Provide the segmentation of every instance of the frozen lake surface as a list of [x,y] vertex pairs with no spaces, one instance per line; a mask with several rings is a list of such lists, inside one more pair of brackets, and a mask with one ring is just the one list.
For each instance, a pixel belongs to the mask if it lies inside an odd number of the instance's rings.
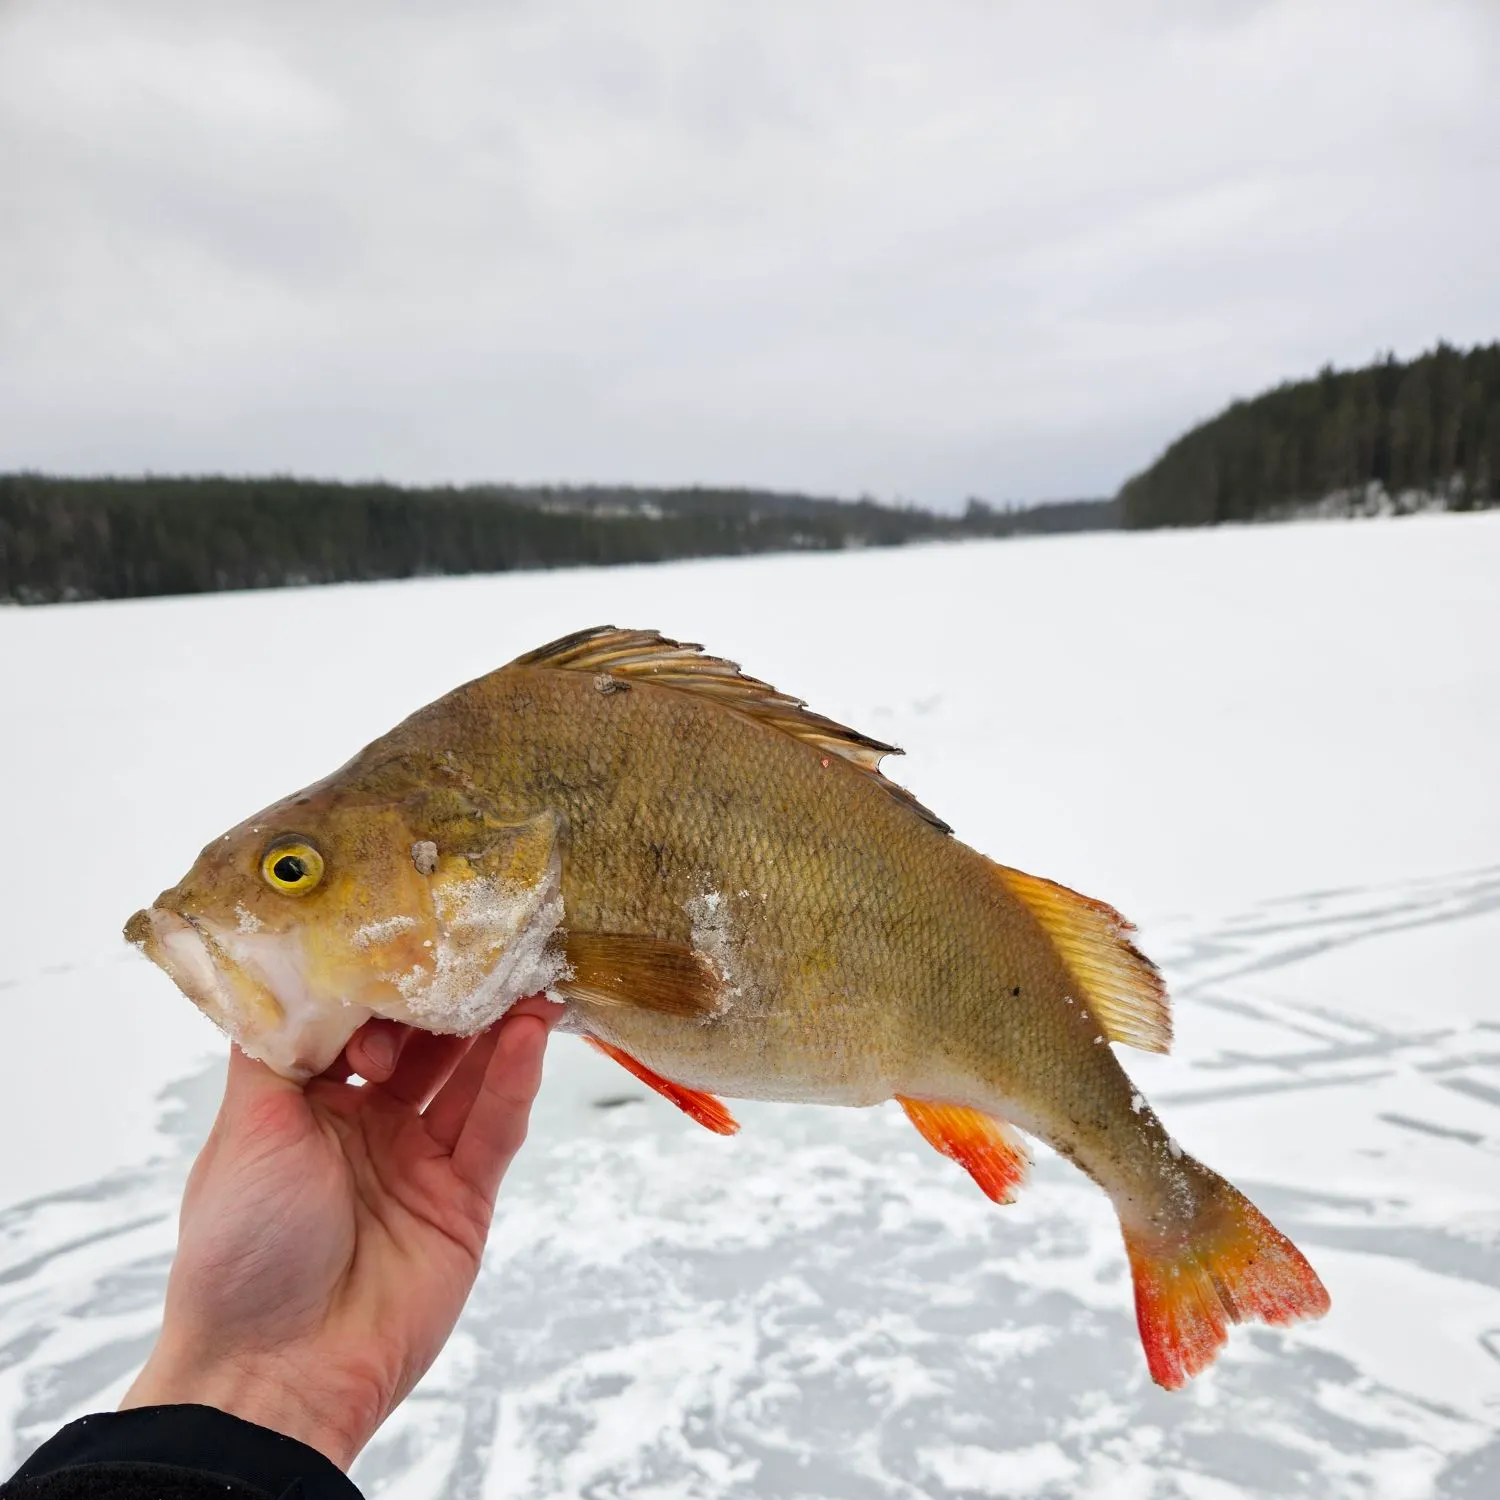
[[555,1041],[530,1143],[511,1177],[474,1302],[444,1358],[362,1458],[354,1476],[376,1496],[807,1497],[1492,1497],[1500,1485],[1500,515],[1031,541],[0,612],[4,859],[0,873],[0,1471],[68,1418],[115,1402],[153,1338],[184,1172],[213,1112],[223,1063],[217,1034],[117,936],[123,918],[179,876],[208,836],[331,768],[420,703],[560,633],[607,620],[698,640],[832,715],[909,750],[886,768],[987,854],[1113,902],[1134,918],[1173,986],[1178,1041],[1172,1058],[1121,1057],[1183,1144],[1250,1194],[1310,1255],[1334,1297],[1327,1320],[1284,1332],[1238,1330],[1213,1372],[1172,1396],[1147,1380],[1115,1217],[1099,1190],[1044,1150],[1020,1202],[999,1210],[918,1138],[894,1105],[867,1111],[739,1104],[740,1136],[715,1138],[570,1038]]

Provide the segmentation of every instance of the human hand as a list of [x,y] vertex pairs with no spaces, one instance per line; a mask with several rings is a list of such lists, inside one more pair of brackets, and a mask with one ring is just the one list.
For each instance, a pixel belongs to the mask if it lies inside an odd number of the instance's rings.
[[[306,1442],[345,1469],[433,1361],[453,1329],[478,1271],[501,1178],[523,1141],[549,1029],[562,1009],[538,997],[521,1003],[477,1039],[445,1037],[372,1021],[351,1039],[341,1065],[302,1087],[232,1048],[225,1095],[218,1117],[187,1181],[160,1339],[121,1408],[190,1402],[214,1406]],[[367,1080],[363,1088],[344,1081],[352,1070]]]

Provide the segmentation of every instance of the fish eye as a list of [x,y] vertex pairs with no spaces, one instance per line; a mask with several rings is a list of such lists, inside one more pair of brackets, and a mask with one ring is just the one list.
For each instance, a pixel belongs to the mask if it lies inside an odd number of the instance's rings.
[[294,839],[277,841],[265,853],[261,862],[261,872],[267,883],[280,892],[290,895],[302,895],[314,888],[323,877],[324,861],[318,850],[309,842]]

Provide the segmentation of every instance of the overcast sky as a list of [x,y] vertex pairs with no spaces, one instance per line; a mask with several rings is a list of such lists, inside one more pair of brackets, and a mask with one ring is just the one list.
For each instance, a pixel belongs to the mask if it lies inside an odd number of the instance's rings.
[[0,470],[293,472],[341,477],[739,483],[950,503],[1110,493],[1185,427],[1237,396],[1333,362],[1500,338],[1500,12],[1495,0],[1097,0],[1085,3],[564,0],[233,0],[0,0]]

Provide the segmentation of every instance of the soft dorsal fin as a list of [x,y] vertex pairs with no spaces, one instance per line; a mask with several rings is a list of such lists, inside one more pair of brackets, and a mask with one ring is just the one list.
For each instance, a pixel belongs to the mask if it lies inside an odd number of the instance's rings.
[[736,663],[707,655],[700,645],[669,640],[654,631],[623,630],[606,625],[574,633],[520,656],[510,666],[539,667],[593,673],[626,688],[635,679],[708,697],[749,718],[774,727],[830,756],[836,755],[875,779],[888,793],[944,834],[953,830],[903,788],[885,778],[878,768],[883,755],[903,753],[898,749],[808,710],[805,702],[780,692],[769,684],[744,674]]
[[992,862],[991,867],[1008,891],[1028,908],[1056,947],[1076,985],[1073,998],[1097,1018],[1101,1031],[1111,1040],[1152,1052],[1169,1052],[1172,1033],[1167,993],[1159,971],[1130,941],[1135,927],[1112,907],[1057,884]]

